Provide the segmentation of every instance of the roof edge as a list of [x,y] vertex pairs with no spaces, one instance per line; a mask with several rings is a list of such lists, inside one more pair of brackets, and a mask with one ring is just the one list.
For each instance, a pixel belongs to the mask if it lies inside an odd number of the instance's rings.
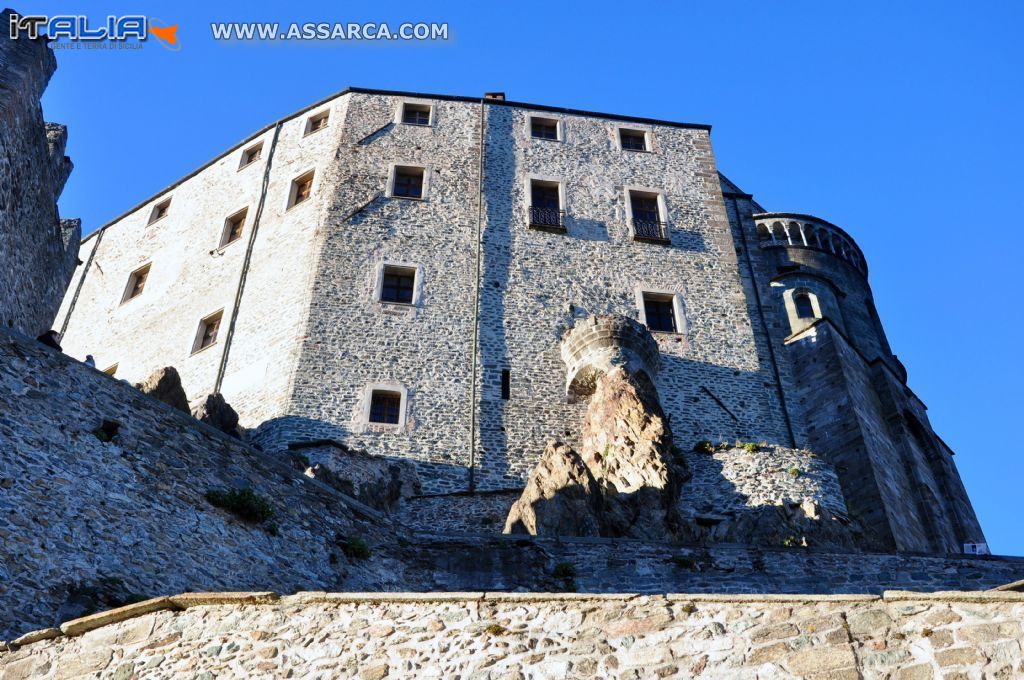
[[441,94],[356,87],[347,87],[342,90],[321,99],[273,121],[215,156],[192,171],[103,224],[81,240],[83,244],[101,232],[195,176],[225,156],[263,134],[277,125],[342,96],[349,94],[365,94],[427,98],[431,99],[502,106],[607,119],[688,129],[711,131],[711,125],[662,120],[651,118],[604,113],[585,110],[550,106],[520,102]]

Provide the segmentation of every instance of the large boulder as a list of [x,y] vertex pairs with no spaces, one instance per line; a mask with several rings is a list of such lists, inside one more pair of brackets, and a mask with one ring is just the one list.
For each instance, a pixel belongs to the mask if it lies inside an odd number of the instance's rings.
[[671,434],[653,386],[642,372],[632,376],[620,366],[598,377],[587,410],[580,453],[563,444],[550,443],[531,475],[521,497],[513,506],[506,522],[505,533],[524,533],[539,535],[628,537],[658,540],[679,540],[687,529],[678,516],[677,503],[680,486],[689,476],[684,460],[672,454]]
[[523,494],[513,505],[506,521],[504,533],[557,536],[596,536],[602,534],[599,510],[600,490],[591,472],[580,456],[569,446],[551,440],[530,476]]
[[165,367],[155,371],[144,381],[133,386],[147,395],[183,412],[191,414],[188,401],[177,370],[173,367]]
[[193,417],[220,430],[228,435],[236,437],[241,436],[238,429],[239,417],[235,411],[225,400],[221,393],[212,393],[207,395],[193,405],[191,411]]

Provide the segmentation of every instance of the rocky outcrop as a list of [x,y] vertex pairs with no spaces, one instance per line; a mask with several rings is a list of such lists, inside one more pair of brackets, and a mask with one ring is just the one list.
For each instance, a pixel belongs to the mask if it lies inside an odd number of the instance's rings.
[[165,367],[155,371],[144,381],[133,386],[147,395],[183,412],[191,414],[191,410],[177,370],[173,367]]
[[373,508],[386,512],[394,511],[403,500],[421,492],[420,482],[414,466],[409,461],[373,455],[361,450],[351,449],[340,442],[329,440],[294,443],[291,447],[293,465],[310,477],[316,479]]
[[226,402],[222,394],[218,393],[213,393],[207,395],[194,405],[191,410],[193,417],[222,431],[231,436],[240,437],[238,428],[239,417],[235,410]]
[[632,377],[620,366],[597,378],[585,420],[581,454],[564,444],[550,443],[530,477],[522,496],[514,505],[506,521],[505,532],[555,536],[599,536],[679,540],[684,526],[679,520],[677,506],[679,488],[688,477],[685,461],[671,454],[671,433],[660,407],[654,387],[642,372]]
[[530,476],[523,494],[512,507],[506,521],[504,533],[555,536],[595,536],[603,534],[601,521],[600,488],[583,459],[569,446],[551,441]]

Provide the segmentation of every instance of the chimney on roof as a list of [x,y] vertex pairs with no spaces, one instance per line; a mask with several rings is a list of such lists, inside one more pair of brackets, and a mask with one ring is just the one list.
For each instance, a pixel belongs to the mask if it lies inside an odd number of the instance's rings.
[[488,100],[505,101],[505,92],[486,92],[483,99]]

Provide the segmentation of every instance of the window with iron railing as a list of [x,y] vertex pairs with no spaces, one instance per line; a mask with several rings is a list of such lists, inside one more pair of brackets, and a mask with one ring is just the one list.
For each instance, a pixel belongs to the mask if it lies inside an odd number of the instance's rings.
[[559,186],[558,182],[549,182],[534,180],[531,185],[530,226],[553,229],[564,229]]
[[630,203],[632,218],[634,238],[664,241],[667,237],[657,194],[630,191]]

